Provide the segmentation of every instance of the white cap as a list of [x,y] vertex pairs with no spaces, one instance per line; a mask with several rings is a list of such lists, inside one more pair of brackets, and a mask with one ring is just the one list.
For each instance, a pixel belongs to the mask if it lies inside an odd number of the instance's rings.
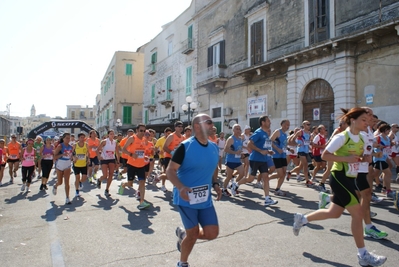
[[251,129],[251,127],[247,125],[244,127],[244,130],[249,129]]

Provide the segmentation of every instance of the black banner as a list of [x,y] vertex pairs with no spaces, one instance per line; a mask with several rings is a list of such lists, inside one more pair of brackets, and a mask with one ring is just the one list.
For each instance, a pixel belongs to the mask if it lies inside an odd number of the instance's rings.
[[[54,121],[46,122],[40,125],[29,132],[27,136],[29,138],[36,138],[36,136],[52,128],[79,128],[83,131],[87,132],[88,133],[92,130],[96,130],[84,122],[83,121],[73,120],[68,120],[70,121],[64,120],[60,120],[62,121]],[[96,131],[98,137],[99,135],[100,134]]]

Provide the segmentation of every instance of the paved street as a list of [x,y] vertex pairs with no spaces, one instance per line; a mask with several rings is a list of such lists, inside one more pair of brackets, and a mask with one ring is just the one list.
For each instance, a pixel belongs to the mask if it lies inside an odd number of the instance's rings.
[[[20,192],[21,180],[20,172],[13,185],[8,184],[9,177],[6,168],[4,181],[5,185],[0,188],[0,251],[1,266],[175,266],[179,256],[176,246],[175,228],[182,223],[175,207],[171,204],[170,192],[164,193],[151,185],[147,185],[146,198],[152,206],[147,210],[139,211],[137,207],[138,203],[134,196],[135,190],[126,189],[124,195],[117,195],[118,181],[114,180],[110,191],[112,195],[109,199],[104,197],[104,187],[100,190],[93,185],[85,184],[81,199],[74,198],[71,205],[64,205],[65,197],[63,187],[59,187],[57,196],[39,191],[39,182],[35,178],[29,194]],[[250,185],[240,186],[241,197],[224,198],[215,204],[220,224],[220,236],[212,242],[199,241],[195,246],[189,262],[193,267],[219,266],[358,266],[355,247],[350,230],[350,216],[345,214],[339,219],[313,223],[304,228],[296,238],[292,232],[293,212],[309,213],[317,208],[318,192],[313,189],[306,188],[303,183],[298,184],[294,179],[283,185],[283,190],[290,191],[287,197],[273,197],[279,201],[276,207],[266,209],[263,205],[263,190]],[[391,200],[386,200],[371,209],[379,214],[373,221],[377,227],[388,232],[389,236],[387,240],[367,240],[366,245],[369,250],[389,257],[384,266],[398,266],[399,256],[399,212],[395,209]],[[70,195],[74,197],[74,177],[72,174]],[[166,187],[171,191],[172,187],[169,182]],[[394,189],[399,189],[398,184],[393,184]],[[50,178],[50,185],[54,185],[54,180]],[[273,180],[271,188],[276,186]]]

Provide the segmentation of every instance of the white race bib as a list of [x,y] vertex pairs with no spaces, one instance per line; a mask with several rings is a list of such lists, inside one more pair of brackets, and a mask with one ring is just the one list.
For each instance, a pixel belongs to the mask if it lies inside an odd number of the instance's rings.
[[309,146],[310,145],[310,141],[308,140],[304,140],[304,146]]
[[188,193],[189,199],[190,199],[189,203],[192,205],[206,202],[208,200],[209,194],[209,186],[207,185],[202,185],[204,186],[199,186],[191,188],[192,190],[192,192]]
[[270,141],[269,139],[265,141],[263,147],[263,148],[270,149],[271,149],[272,145],[271,139]]
[[392,154],[392,150],[391,147],[385,147],[383,150],[383,154],[386,155],[391,155]]
[[53,154],[45,154],[44,153],[43,158],[47,160],[52,160],[53,158]]
[[140,159],[144,158],[144,150],[136,150],[135,153],[137,156],[137,158],[141,158]]
[[348,163],[348,167],[349,167],[347,172],[346,173],[347,176],[352,177],[357,177],[359,169],[359,165],[361,164],[357,163]]

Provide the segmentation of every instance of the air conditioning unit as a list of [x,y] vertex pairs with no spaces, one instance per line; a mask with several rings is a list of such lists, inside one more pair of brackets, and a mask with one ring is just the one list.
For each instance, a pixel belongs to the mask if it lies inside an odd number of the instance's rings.
[[231,108],[223,108],[223,116],[231,116],[233,113],[233,109]]
[[171,120],[172,114],[173,113],[169,113],[168,115],[167,113],[167,119],[170,120]]
[[178,112],[172,112],[171,115],[171,119],[178,119],[179,115]]

